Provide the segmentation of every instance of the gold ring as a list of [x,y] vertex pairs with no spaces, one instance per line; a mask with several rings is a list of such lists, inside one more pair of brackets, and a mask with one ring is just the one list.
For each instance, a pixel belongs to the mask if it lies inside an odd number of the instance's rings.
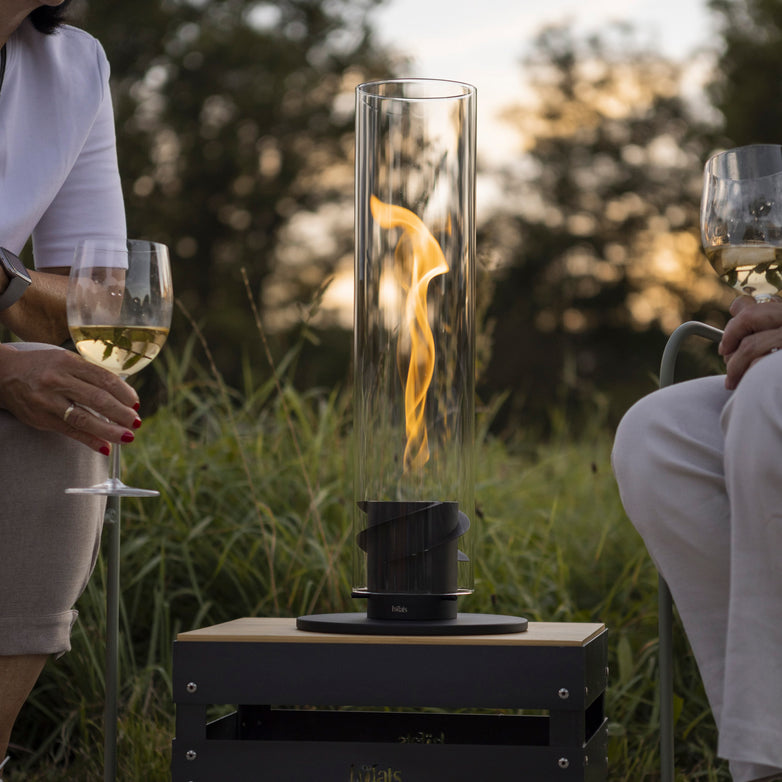
[[76,406],[72,403],[70,404],[69,404],[65,411],[63,415],[63,420],[66,424],[68,421],[69,417],[74,410]]

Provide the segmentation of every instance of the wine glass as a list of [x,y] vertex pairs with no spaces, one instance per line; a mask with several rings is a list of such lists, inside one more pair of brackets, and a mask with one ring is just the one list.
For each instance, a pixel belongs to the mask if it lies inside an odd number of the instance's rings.
[[[141,370],[157,356],[168,335],[173,308],[173,296],[168,247],[157,242],[108,238],[83,240],[77,247],[70,273],[67,297],[67,317],[70,334],[78,352],[87,360],[125,378]],[[158,491],[127,486],[120,478],[120,445],[113,444],[107,480],[91,487],[66,489],[66,493],[135,497],[160,496]]]
[[780,261],[782,257],[782,145],[756,144],[727,150],[711,157],[705,164],[700,216],[702,245],[711,265],[723,281],[743,294],[752,295],[758,303],[772,301],[782,288]]

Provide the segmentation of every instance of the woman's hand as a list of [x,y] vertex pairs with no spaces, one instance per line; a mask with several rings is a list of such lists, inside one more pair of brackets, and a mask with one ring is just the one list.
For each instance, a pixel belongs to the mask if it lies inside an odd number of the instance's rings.
[[735,298],[730,307],[731,319],[726,326],[719,347],[719,352],[725,359],[727,371],[726,388],[735,389],[748,368],[761,358],[782,347],[782,299],[759,304],[750,296],[742,296]]
[[135,390],[119,377],[69,351],[56,349],[17,350],[8,345],[0,346],[0,407],[7,410],[22,422],[37,429],[62,433],[108,456],[110,443],[131,442],[134,438],[133,431],[142,424],[137,414],[139,403]]

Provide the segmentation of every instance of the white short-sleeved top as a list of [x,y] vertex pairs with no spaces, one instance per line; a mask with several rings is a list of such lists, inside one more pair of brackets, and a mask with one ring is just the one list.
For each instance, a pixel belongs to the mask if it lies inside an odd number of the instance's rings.
[[112,103],[108,85],[109,65],[100,43],[84,31],[66,25],[50,36],[41,34],[26,20],[6,42],[7,60],[4,80],[0,92],[0,245],[18,254],[32,234],[36,268],[70,265],[77,240],[94,236],[126,236],[126,223],[118,168]]

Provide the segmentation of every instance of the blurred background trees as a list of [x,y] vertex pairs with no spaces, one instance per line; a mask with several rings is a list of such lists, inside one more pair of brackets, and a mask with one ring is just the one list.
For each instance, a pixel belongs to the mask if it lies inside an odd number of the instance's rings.
[[[542,31],[522,64],[533,95],[508,107],[507,120],[519,131],[518,153],[500,170],[482,172],[498,181],[504,203],[482,215],[478,245],[482,276],[481,395],[485,399],[510,390],[498,426],[545,425],[552,408],[565,406],[575,416],[594,413],[596,401],[611,423],[639,395],[651,389],[664,336],[683,319],[699,317],[721,326],[731,294],[720,287],[700,251],[697,218],[702,164],[713,149],[735,143],[778,140],[780,120],[782,0],[710,0],[720,33],[697,75],[707,86],[693,85],[693,68],[667,60],[627,28],[606,29],[591,37],[578,36],[565,26]],[[285,350],[322,283],[336,275],[308,329],[312,341],[297,365],[301,385],[347,383],[349,374],[352,255],[353,89],[360,81],[404,74],[404,59],[377,46],[371,12],[383,0],[139,0],[117,11],[108,3],[81,1],[75,21],[101,39],[112,65],[119,146],[130,232],[170,243],[178,298],[203,331],[220,370],[230,383],[240,383],[243,357],[250,351],[261,373],[264,369],[242,270],[276,349]],[[193,330],[179,314],[167,350],[179,350]]]
[[543,30],[524,65],[534,93],[532,101],[508,110],[508,118],[518,130],[525,167],[506,178],[507,205],[483,226],[480,245],[494,257],[496,286],[489,311],[494,327],[494,348],[484,378],[486,388],[514,388],[507,414],[511,420],[539,420],[552,396],[576,413],[602,397],[615,417],[640,394],[658,360],[664,334],[692,315],[709,319],[723,292],[699,253],[698,210],[703,162],[715,142],[711,115],[684,97],[686,70],[641,45],[631,29],[620,26],[580,41],[567,27]]
[[778,143],[782,132],[782,58],[780,54],[782,43],[782,3],[778,0],[709,0],[709,6],[718,21],[718,63],[713,72],[708,92],[713,103],[723,118],[725,136],[735,144]]
[[[120,11],[109,2],[81,2],[75,21],[100,39],[111,62],[120,161],[130,234],[166,241],[172,249],[177,296],[200,325],[221,370],[236,381],[244,346],[257,337],[241,271],[245,269],[252,295],[265,303],[272,326],[277,330],[291,324],[290,303],[309,301],[338,257],[348,252],[352,241],[352,91],[355,83],[395,71],[394,60],[375,45],[367,14],[380,0],[280,0],[270,3],[239,0],[137,0]],[[290,226],[308,215],[322,217],[318,247],[312,252],[301,250],[302,236],[290,237]],[[173,326],[169,349],[175,349],[191,330],[181,320]],[[270,277],[278,267],[281,272],[273,282]],[[332,215],[341,223],[330,228]]]

